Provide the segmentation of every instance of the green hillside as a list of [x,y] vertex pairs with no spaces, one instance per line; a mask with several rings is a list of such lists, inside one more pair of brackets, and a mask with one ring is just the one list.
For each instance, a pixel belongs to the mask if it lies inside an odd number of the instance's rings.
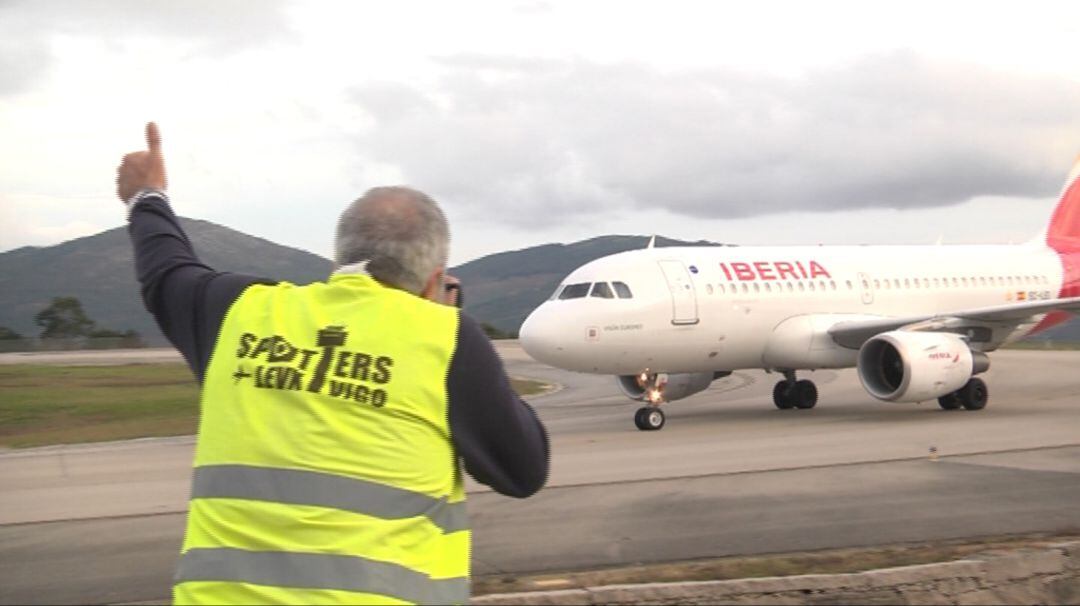
[[[0,254],[0,326],[6,326],[27,337],[36,337],[40,332],[33,320],[36,313],[47,306],[55,296],[74,296],[80,300],[87,315],[101,327],[120,331],[134,329],[149,343],[158,345],[166,343],[142,304],[134,272],[133,254],[126,226],[49,247],[25,247]],[[199,256],[210,266],[222,270],[252,274],[301,283],[324,279],[332,266],[329,260],[302,250],[286,247],[205,221],[180,219]]]

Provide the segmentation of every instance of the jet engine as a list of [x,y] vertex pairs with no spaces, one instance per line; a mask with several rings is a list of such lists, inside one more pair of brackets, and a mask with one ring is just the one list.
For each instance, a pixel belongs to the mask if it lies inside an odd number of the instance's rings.
[[864,343],[858,354],[857,364],[858,376],[867,392],[878,399],[893,402],[917,402],[935,399],[960,389],[976,374],[986,371],[989,366],[989,359],[984,353],[972,351],[964,339],[955,334],[945,333],[894,331],[875,336]]
[[638,375],[622,375],[616,377],[618,385],[624,394],[631,399],[656,403],[663,401],[672,401],[682,399],[705,390],[714,380],[732,374],[728,371],[684,373],[673,374],[644,372]]

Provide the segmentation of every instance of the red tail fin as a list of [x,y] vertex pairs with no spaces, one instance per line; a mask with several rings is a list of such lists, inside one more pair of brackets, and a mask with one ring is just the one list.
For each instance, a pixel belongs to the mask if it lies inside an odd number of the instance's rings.
[[1047,234],[1047,244],[1059,253],[1073,253],[1080,252],[1080,158],[1079,156],[1071,171],[1067,180],[1057,207],[1053,213]]

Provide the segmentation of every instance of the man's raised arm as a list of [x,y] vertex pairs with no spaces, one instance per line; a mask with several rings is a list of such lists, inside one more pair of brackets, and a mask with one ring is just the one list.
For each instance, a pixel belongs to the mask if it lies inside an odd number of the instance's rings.
[[268,281],[250,276],[217,272],[200,261],[170,206],[165,191],[167,183],[160,131],[152,121],[146,128],[147,149],[126,154],[117,170],[117,194],[128,207],[129,233],[134,247],[136,275],[141,287],[143,301],[165,335],[181,353],[197,377],[202,380],[222,321],[227,310],[243,290],[253,283]]

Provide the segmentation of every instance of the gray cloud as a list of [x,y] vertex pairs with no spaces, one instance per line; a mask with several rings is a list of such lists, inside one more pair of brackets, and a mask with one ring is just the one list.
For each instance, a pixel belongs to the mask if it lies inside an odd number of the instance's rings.
[[467,55],[439,58],[446,72],[438,93],[430,98],[406,86],[356,89],[352,99],[374,117],[377,125],[362,144],[366,157],[400,166],[410,182],[479,215],[491,214],[494,220],[523,225],[553,217],[570,218],[595,212],[660,207],[691,217],[740,217],[795,210],[835,210],[868,207],[907,208],[956,204],[981,195],[1049,196],[1057,191],[1080,142],[1080,82],[1011,74],[973,65],[933,62],[907,52],[866,58],[846,66],[789,78],[726,70],[663,72],[636,64],[601,65],[582,61],[553,61]]
[[0,95],[22,92],[31,88],[44,77],[54,58],[50,45],[53,37],[60,34],[100,39],[107,42],[116,42],[129,38],[150,36],[184,41],[190,44],[193,53],[216,55],[226,54],[279,39],[287,39],[293,35],[284,12],[285,0],[187,0],[183,2],[164,0],[81,0],[77,2],[41,2],[26,0],[0,0]]

